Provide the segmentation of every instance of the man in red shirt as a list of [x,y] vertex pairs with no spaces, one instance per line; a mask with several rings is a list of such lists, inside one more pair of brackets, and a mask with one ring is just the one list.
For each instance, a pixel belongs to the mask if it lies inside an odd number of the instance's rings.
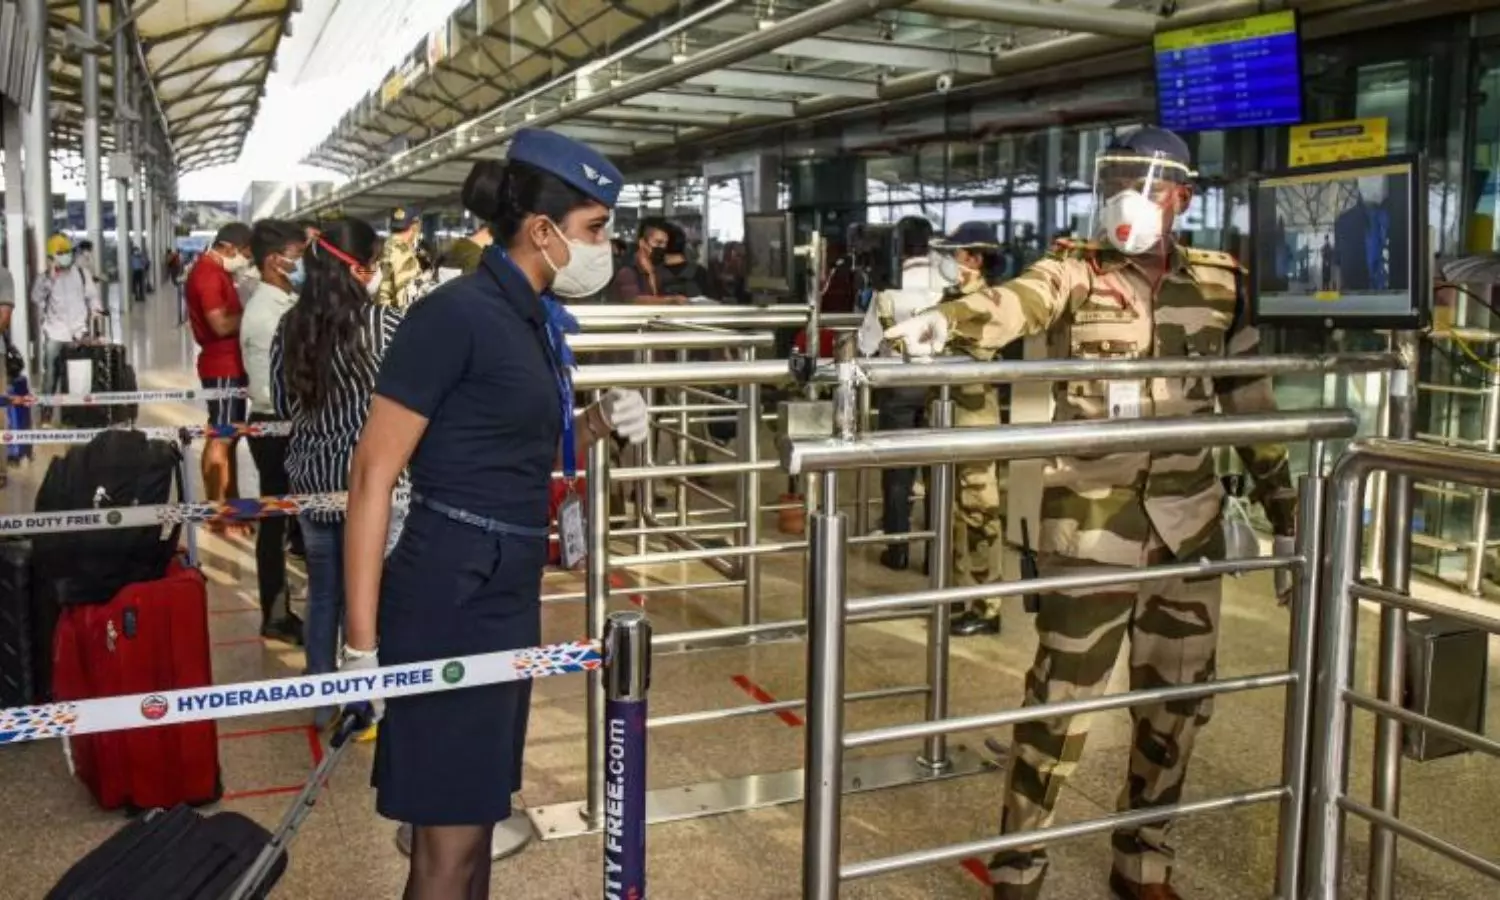
[[[251,263],[251,228],[238,222],[221,227],[212,245],[192,268],[185,286],[188,315],[195,340],[200,348],[196,366],[204,389],[246,389],[248,380],[241,355],[239,331],[243,307],[236,286],[236,279]],[[201,458],[205,494],[209,500],[219,501],[238,497],[237,473],[235,465],[235,439],[208,438]],[[244,424],[247,420],[246,399],[208,400],[210,425]],[[225,530],[248,533],[249,525],[239,525]]]

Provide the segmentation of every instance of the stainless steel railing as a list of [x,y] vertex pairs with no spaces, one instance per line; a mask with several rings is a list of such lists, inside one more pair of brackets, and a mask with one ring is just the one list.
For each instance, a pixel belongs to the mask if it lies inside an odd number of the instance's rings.
[[[1242,415],[1011,426],[997,429],[909,432],[856,440],[784,441],[781,453],[789,471],[819,477],[822,503],[810,522],[807,730],[805,744],[803,898],[830,900],[838,895],[840,882],[969,856],[1235,806],[1278,800],[1283,808],[1279,878],[1295,885],[1299,832],[1284,825],[1301,821],[1307,799],[1305,770],[1294,766],[1289,752],[1282,783],[1209,801],[1127,812],[1092,822],[993,838],[952,847],[930,849],[885,859],[840,866],[843,752],[847,749],[907,738],[932,738],[967,729],[1257,688],[1287,686],[1288,745],[1305,746],[1313,660],[1304,641],[1294,637],[1287,670],[1204,684],[1155,689],[957,719],[948,718],[945,703],[929,703],[929,722],[847,734],[843,733],[844,631],[851,613],[871,613],[915,606],[946,608],[948,603],[975,595],[973,589],[939,590],[849,603],[845,567],[849,541],[846,518],[837,508],[839,472],[881,465],[934,465],[1043,456],[1186,450],[1207,446],[1299,441],[1314,442],[1314,458],[1321,461],[1323,441],[1352,438],[1359,423],[1348,409]],[[1309,622],[1315,595],[1308,568],[1318,549],[1315,528],[1301,534],[1293,557],[1214,563],[1189,563],[1109,573],[1049,577],[1024,582],[984,586],[986,596],[1136,583],[1162,577],[1204,576],[1291,566],[1303,575],[1292,612],[1297,622]],[[1321,494],[1308,488],[1304,482],[1304,523],[1321,515]],[[946,656],[946,633],[930,626],[929,646]],[[944,685],[930,685],[929,699],[946,697]]]
[[[1415,727],[1446,737],[1477,751],[1500,758],[1500,742],[1405,709],[1391,685],[1401,685],[1405,656],[1406,616],[1410,613],[1455,619],[1492,634],[1500,634],[1500,618],[1424,601],[1389,586],[1377,586],[1362,580],[1363,494],[1370,477],[1378,473],[1500,489],[1500,458],[1492,454],[1440,447],[1415,441],[1371,440],[1353,444],[1335,465],[1326,494],[1332,517],[1326,548],[1330,568],[1322,623],[1315,742],[1313,753],[1313,796],[1308,839],[1306,900],[1334,900],[1339,897],[1346,817],[1351,814],[1370,823],[1371,873],[1394,872],[1396,836],[1500,881],[1500,865],[1406,822],[1399,817],[1400,780],[1399,742],[1376,740],[1373,779],[1377,789],[1370,805],[1350,797],[1348,790],[1354,707],[1373,713],[1378,727]],[[1378,669],[1392,676],[1380,678],[1375,697],[1355,689],[1352,683],[1357,645],[1357,608],[1360,600],[1380,605],[1383,614]],[[1371,878],[1368,896],[1374,900],[1389,900],[1393,893],[1392,878]],[[1410,541],[1410,533],[1395,538]]]

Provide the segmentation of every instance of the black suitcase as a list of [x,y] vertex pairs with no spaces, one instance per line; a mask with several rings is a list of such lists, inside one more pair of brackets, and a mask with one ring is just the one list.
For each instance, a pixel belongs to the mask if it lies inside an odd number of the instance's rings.
[[288,846],[311,811],[327,779],[350,744],[358,725],[354,717],[346,714],[331,739],[329,751],[315,769],[273,833],[239,813],[223,812],[206,816],[183,804],[168,810],[154,810],[128,824],[76,863],[47,895],[44,900],[264,900],[286,869]]
[[48,683],[38,678],[38,665],[48,656],[48,651],[36,652],[38,646],[32,607],[31,542],[24,539],[0,540],[0,708],[23,706],[42,702],[37,686]]
[[[60,352],[58,364],[63,373],[64,393],[75,395],[109,392],[134,391],[138,389],[136,374],[126,360],[126,353],[123,345],[101,343],[74,343],[64,345]],[[133,405],[63,407],[60,414],[61,423],[66,427],[79,429],[100,428],[136,420],[139,406]],[[92,363],[91,384],[72,384],[67,382],[67,365],[70,361],[87,360]]]

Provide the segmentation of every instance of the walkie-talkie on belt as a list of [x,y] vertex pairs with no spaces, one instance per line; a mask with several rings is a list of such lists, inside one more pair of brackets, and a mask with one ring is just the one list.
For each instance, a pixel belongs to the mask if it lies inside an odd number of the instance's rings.
[[[1020,561],[1020,575],[1022,580],[1033,580],[1040,577],[1039,568],[1036,554],[1030,543],[1028,521],[1023,517],[1020,521],[1021,542]],[[1034,614],[1040,611],[1041,599],[1041,594],[1034,592],[1023,593],[1023,608],[1028,613]]]

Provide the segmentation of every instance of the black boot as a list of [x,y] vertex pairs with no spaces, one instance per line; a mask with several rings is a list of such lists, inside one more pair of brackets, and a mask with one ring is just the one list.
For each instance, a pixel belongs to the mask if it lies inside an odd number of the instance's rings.
[[983,635],[998,635],[1001,630],[1001,621],[999,615],[988,617],[982,615],[972,610],[968,610],[952,620],[950,631],[953,636],[963,637]]
[[261,628],[261,635],[264,639],[277,641],[289,644],[293,646],[301,646],[303,642],[303,623],[301,619],[290,611],[283,617],[266,622]]
[[882,566],[895,571],[906,571],[909,567],[909,549],[906,544],[888,546],[882,553],[879,559]]

